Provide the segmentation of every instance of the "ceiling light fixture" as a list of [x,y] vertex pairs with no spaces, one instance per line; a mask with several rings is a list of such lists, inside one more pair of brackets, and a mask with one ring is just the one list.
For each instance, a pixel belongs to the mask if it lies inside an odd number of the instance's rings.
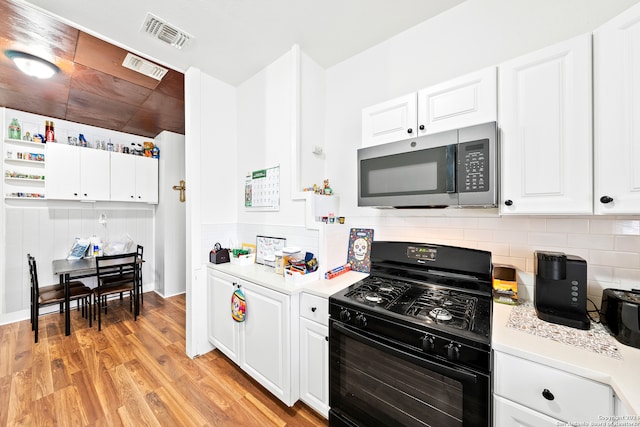
[[12,60],[21,71],[26,74],[41,79],[48,79],[60,71],[59,67],[48,61],[39,57],[24,52],[12,50],[5,50],[5,55]]

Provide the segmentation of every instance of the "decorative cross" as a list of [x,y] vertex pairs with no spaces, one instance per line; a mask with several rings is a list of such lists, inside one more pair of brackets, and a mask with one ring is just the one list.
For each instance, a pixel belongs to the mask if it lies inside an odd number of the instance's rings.
[[172,187],[174,191],[175,190],[180,191],[179,199],[181,203],[184,203],[186,199],[185,197],[185,193],[186,189],[185,182],[184,180],[180,180],[180,185],[175,185]]

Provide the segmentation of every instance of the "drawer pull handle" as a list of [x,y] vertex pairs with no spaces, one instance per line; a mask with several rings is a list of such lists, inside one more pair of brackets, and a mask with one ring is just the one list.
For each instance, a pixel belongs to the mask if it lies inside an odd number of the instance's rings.
[[550,401],[554,400],[555,396],[554,398],[553,392],[552,394],[548,389],[544,389],[542,392],[542,396],[546,399]]
[[311,307],[311,311],[314,312],[318,309],[315,307]]

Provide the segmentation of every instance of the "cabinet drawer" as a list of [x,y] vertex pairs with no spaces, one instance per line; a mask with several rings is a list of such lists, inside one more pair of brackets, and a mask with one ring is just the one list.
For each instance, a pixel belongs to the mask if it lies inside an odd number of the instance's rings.
[[613,414],[613,393],[609,386],[550,367],[499,352],[495,352],[495,361],[494,393],[564,422],[597,421],[600,417]]
[[300,302],[300,316],[319,323],[328,326],[328,299],[305,293],[302,292]]

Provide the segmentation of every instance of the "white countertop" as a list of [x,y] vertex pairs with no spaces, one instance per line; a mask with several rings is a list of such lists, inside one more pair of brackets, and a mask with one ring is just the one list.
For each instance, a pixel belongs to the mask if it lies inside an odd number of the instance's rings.
[[274,268],[258,264],[244,265],[240,265],[228,263],[218,264],[209,263],[208,267],[260,285],[273,290],[289,295],[293,295],[304,292],[327,298],[331,295],[368,276],[368,274],[350,271],[334,278],[329,280],[322,279],[302,284],[294,284],[287,282],[283,276],[274,273]]
[[507,326],[513,306],[493,303],[492,346],[494,350],[499,351],[534,361],[609,385],[631,413],[640,415],[640,350],[614,341],[622,359],[620,360],[571,345],[554,341],[548,338],[544,338]]

